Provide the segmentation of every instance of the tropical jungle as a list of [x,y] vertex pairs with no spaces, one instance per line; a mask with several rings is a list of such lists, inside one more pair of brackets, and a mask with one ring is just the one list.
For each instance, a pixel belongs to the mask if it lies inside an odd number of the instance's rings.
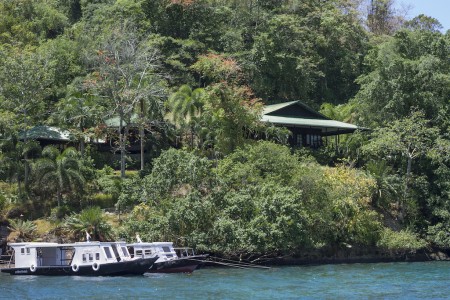
[[[415,256],[418,252],[443,258],[450,248],[450,31],[444,33],[438,19],[423,15],[408,18],[391,0],[0,0],[0,235],[3,251],[9,241],[83,241],[87,230],[94,240],[134,239],[138,232],[144,241],[167,241],[224,257],[259,261],[288,257],[308,260],[369,254],[386,258]],[[286,128],[260,121],[264,106],[297,100],[331,119],[357,125],[361,129],[331,141],[318,148],[294,147],[287,142],[293,134]],[[34,134],[45,127],[66,135],[67,139],[49,136],[43,141]]]

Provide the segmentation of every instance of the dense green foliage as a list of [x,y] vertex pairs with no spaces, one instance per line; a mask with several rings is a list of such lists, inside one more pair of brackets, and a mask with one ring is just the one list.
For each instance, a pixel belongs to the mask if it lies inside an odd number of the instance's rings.
[[[429,246],[450,249],[450,32],[442,33],[438,20],[423,15],[407,20],[395,14],[393,0],[372,0],[363,8],[360,0],[94,0],[0,0],[0,220],[7,220],[17,239],[33,239],[35,230],[32,220],[45,217],[72,239],[83,239],[86,229],[96,239],[123,237],[131,240],[137,232],[147,241],[167,240],[230,256],[298,254],[304,250],[366,248],[376,247],[393,253],[417,250]],[[363,126],[371,130],[342,137],[340,146],[331,142],[319,150],[293,149],[284,145],[291,133],[287,129],[260,123],[263,105],[299,99],[330,118]],[[70,145],[49,146],[28,136],[28,129],[43,125],[56,126],[71,133]],[[120,226],[111,227],[101,209],[115,209],[119,214]],[[106,140],[109,148],[105,151],[96,142]]]
[[259,142],[236,151],[222,160],[215,166],[209,161],[188,152],[173,149],[165,152],[156,160],[152,173],[143,178],[143,185],[133,185],[137,190],[134,204],[138,204],[126,222],[122,234],[129,238],[133,237],[135,232],[140,232],[145,239],[172,239],[183,238],[183,242],[193,243],[202,249],[236,255],[244,253],[293,253],[302,249],[311,249],[349,244],[361,246],[374,246],[382,227],[379,214],[370,210],[370,199],[376,182],[362,172],[342,166],[336,168],[322,167],[309,158],[303,158],[291,153],[288,147],[266,142]]

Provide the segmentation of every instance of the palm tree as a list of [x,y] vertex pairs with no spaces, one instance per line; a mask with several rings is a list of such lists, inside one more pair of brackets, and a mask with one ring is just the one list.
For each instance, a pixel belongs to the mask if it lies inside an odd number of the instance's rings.
[[64,226],[68,231],[73,238],[78,241],[82,240],[86,233],[90,234],[94,240],[102,241],[111,240],[112,238],[112,229],[109,223],[106,221],[102,211],[99,207],[91,207],[85,209],[78,214],[73,214],[70,216],[66,217]]
[[61,154],[55,146],[47,146],[42,150],[43,157],[36,162],[33,169],[35,178],[39,178],[37,181],[39,188],[43,187],[47,187],[56,194],[58,206],[59,207],[61,203],[63,193],[71,191],[82,190],[84,186],[85,181],[80,171],[79,162],[79,155],[75,148],[71,147],[67,148]]
[[185,130],[185,128],[189,128],[190,132],[190,138],[191,148],[193,148],[194,137],[195,127],[203,109],[205,92],[203,88],[199,88],[192,90],[188,85],[184,85],[179,88],[179,90],[171,95],[168,100],[167,104],[170,111],[169,116],[172,121],[183,130]]
[[375,179],[376,183],[376,188],[374,198],[374,204],[379,207],[385,205],[389,203],[393,200],[399,197],[397,192],[400,187],[400,180],[397,176],[393,174],[392,169],[385,160],[381,160],[377,161],[371,161],[367,163],[365,168],[370,175]]
[[36,224],[31,221],[28,220],[24,221],[20,219],[16,219],[18,220],[10,220],[10,226],[8,226],[8,229],[12,231],[11,232],[7,239],[11,242],[22,242],[29,241],[33,240],[35,232],[37,227]]
[[96,96],[87,93],[80,88],[80,89],[71,92],[67,97],[60,100],[57,105],[57,109],[53,116],[60,124],[69,125],[70,129],[75,132],[75,136],[78,138],[81,155],[84,158],[85,150],[85,141],[87,133],[86,130],[99,124],[103,110],[101,105],[99,105],[100,101]]
[[28,190],[28,171],[30,168],[30,157],[40,152],[41,150],[39,143],[34,141],[23,142],[14,137],[13,138],[1,141],[0,144],[0,167],[2,171],[7,178],[10,184],[15,180],[17,182],[20,196],[24,195],[22,188],[22,181],[24,184],[24,188],[25,194]]

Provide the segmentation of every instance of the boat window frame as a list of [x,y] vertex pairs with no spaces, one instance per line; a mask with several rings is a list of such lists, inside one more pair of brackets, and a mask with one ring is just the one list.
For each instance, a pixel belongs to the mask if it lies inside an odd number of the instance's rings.
[[121,246],[121,250],[124,256],[125,257],[129,257],[129,254],[126,247],[125,246]]
[[95,260],[99,261],[100,259],[100,254],[101,253],[97,252],[95,254]]
[[110,246],[104,246],[103,249],[107,258],[107,259],[111,259],[113,258],[111,248],[110,250]]

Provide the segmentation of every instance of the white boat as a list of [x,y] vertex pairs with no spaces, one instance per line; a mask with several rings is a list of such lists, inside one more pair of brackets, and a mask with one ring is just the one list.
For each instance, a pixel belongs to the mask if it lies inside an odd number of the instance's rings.
[[7,268],[4,268],[0,271],[14,275],[67,275],[94,276],[135,275],[140,275],[148,271],[152,264],[158,259],[157,255],[148,258],[138,257],[132,258],[126,246],[126,242],[79,242],[70,244],[46,243],[31,242],[27,243],[12,243],[8,245],[13,249],[14,267],[10,263]]
[[149,273],[190,273],[204,264],[204,262],[208,255],[196,255],[192,248],[174,248],[172,242],[156,242],[148,243],[142,242],[138,237],[138,243],[127,244],[130,250],[131,255],[136,258],[148,258],[156,256],[159,257],[152,266],[148,270]]

